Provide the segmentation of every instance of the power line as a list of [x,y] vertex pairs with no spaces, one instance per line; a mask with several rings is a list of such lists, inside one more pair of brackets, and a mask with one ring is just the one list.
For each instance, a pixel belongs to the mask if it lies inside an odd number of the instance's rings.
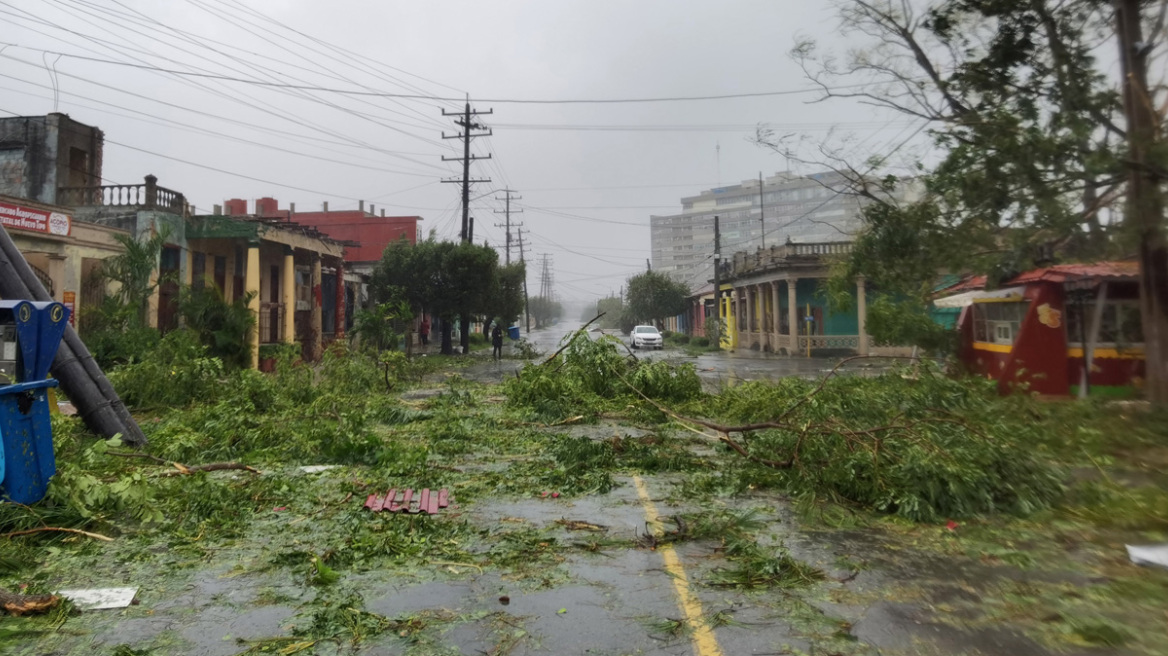
[[646,228],[650,226],[645,223],[603,219],[572,214],[535,206],[523,203],[522,207],[536,213],[542,213],[554,216],[573,220],[621,225],[626,225]]
[[[326,47],[336,52],[344,54],[355,59],[363,59],[371,63],[374,70],[383,68],[395,71],[441,87],[465,94],[465,90],[456,88],[445,84],[378,61],[355,52],[318,39],[288,26],[244,4],[238,0],[230,0],[237,7],[285,29]],[[402,86],[408,88],[412,86],[385,74],[378,74],[383,79],[392,79]]]
[[729,125],[708,124],[678,125],[638,124],[621,125],[617,124],[598,124],[594,125],[574,124],[512,124],[500,123],[495,126],[501,129],[531,131],[597,131],[620,132],[734,132],[755,131],[761,127],[782,130],[816,131],[838,129],[882,129],[895,125],[900,125],[905,123],[873,122],[840,123],[820,122],[816,123],[773,124],[766,123]]
[[[129,56],[140,63],[132,64],[128,62],[121,62],[121,64],[150,67],[141,58],[130,55],[126,55],[124,51],[131,50],[153,57],[160,57],[165,60],[207,72],[207,69],[203,69],[147,50],[126,45],[122,43],[113,43],[79,32],[72,30],[19,9],[5,3],[0,3],[26,15],[28,18],[7,12],[1,12],[25,21],[32,21],[42,25],[74,35],[110,50],[113,50],[124,56]],[[190,80],[185,80],[184,83],[192,85],[225,99],[277,117],[307,127],[311,127],[302,119],[274,110],[270,103],[253,104],[239,98],[237,93],[230,94],[219,91],[213,90],[206,86]],[[168,41],[162,41],[151,33],[134,30],[118,22],[118,27],[129,32],[161,43],[192,55],[202,57],[191,51],[180,47]],[[292,95],[309,101],[327,105],[333,108],[370,120],[369,116],[340,106],[330,102],[311,97],[305,94],[301,93]],[[373,121],[378,124],[408,136],[422,140],[437,146],[444,147],[440,143],[380,122]],[[238,58],[213,48],[208,48],[213,52],[233,61],[259,71],[256,65],[242,61]],[[358,145],[368,145],[358,140],[316,126],[315,129],[332,135],[337,138],[345,139]],[[122,89],[100,84],[78,76],[62,73],[64,75],[131,95],[137,95]],[[198,38],[166,26],[170,30],[182,35],[186,35],[189,40],[193,41],[201,47],[207,49],[207,45]],[[33,28],[25,28],[53,39],[67,43],[64,39]],[[428,163],[421,162],[395,154],[394,156],[425,166],[435,166]],[[37,66],[30,62],[4,54],[4,57],[32,66]],[[109,29],[101,28],[107,32],[114,35]],[[258,99],[246,96],[259,103]],[[56,53],[56,51],[41,51],[45,52]],[[161,102],[148,97],[146,99]],[[125,40],[133,42],[133,38]],[[67,52],[64,56],[71,56]],[[94,16],[86,12],[90,17]],[[105,13],[109,11],[102,9]],[[76,16],[71,13],[67,15]],[[31,48],[27,48],[31,50],[38,50]]]
[[[122,143],[106,138],[104,143],[118,146],[146,154],[216,172],[236,177],[321,196],[357,201],[362,199],[341,195],[336,193],[313,190],[255,177],[171,156]],[[20,116],[20,114],[0,107],[0,111],[13,116]]]
[[[96,86],[166,106],[196,114],[251,126],[241,121],[222,117],[176,103],[169,102],[91,80],[81,76],[59,71],[58,75],[69,77]],[[401,155],[394,151],[379,148],[368,143],[353,139],[339,133],[335,133],[304,121],[278,114],[262,108],[257,108],[263,111],[288,121],[329,135],[343,140],[350,141],[352,145],[363,148],[408,161],[441,170],[441,167],[412,159]],[[36,64],[0,53],[0,57],[5,58],[38,68]],[[0,76],[23,81],[21,78],[0,74]]]
[[[229,135],[210,129],[190,125],[120,106],[68,92],[61,92],[67,95],[84,99],[137,113],[143,116],[157,119],[157,121],[148,120],[75,102],[69,104],[98,112],[173,129],[199,134],[226,141],[250,145],[269,150],[300,156],[314,160],[333,163],[362,169],[410,176],[431,177],[431,174],[420,173],[380,167],[367,164],[325,157],[317,154],[293,150],[267,143]],[[46,100],[50,98],[16,89],[0,86],[0,90],[4,90]],[[44,86],[0,73],[0,77],[7,77],[37,86]],[[420,186],[437,183],[433,181]],[[375,161],[362,158],[358,158],[370,162]]]
[[[196,77],[265,87],[334,93],[343,95],[451,102],[461,100],[460,98],[422,94],[407,94],[356,89],[346,89],[313,85],[284,83],[209,73],[173,69],[148,65],[32,48],[13,43],[0,43],[6,45],[55,54],[66,57],[110,65],[122,66],[189,77]],[[541,99],[481,98],[480,102],[507,104],[607,104],[705,101],[783,96],[822,92],[821,88],[812,88],[715,95],[659,97],[582,99]],[[864,83],[837,87],[839,89],[867,87]]]

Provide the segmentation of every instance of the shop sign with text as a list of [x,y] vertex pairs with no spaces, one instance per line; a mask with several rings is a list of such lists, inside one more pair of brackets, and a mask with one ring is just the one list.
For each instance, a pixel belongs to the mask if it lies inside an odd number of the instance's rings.
[[0,224],[6,229],[13,229],[30,231],[62,236],[68,236],[71,232],[71,217],[66,214],[24,207],[7,203],[0,202]]

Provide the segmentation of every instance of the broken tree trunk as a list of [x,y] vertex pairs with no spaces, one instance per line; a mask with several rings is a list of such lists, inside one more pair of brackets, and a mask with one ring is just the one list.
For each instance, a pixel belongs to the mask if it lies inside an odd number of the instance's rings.
[[[79,414],[93,433],[109,437],[120,433],[124,442],[138,448],[146,443],[146,438],[89,352],[72,327],[68,326],[51,368],[52,374],[60,383],[62,389],[77,406]],[[0,226],[0,296],[11,299],[26,299],[45,302],[54,300],[37,278],[5,230]]]

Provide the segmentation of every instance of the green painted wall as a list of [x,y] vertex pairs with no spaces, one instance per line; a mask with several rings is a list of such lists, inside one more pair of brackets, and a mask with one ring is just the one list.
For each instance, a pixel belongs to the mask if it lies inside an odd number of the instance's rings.
[[[818,307],[824,318],[824,326],[820,334],[829,335],[857,335],[859,330],[859,324],[854,291],[852,295],[852,308],[846,312],[830,312],[827,306],[826,299],[820,288],[820,281],[816,279],[800,279],[796,285],[797,313],[801,335],[805,327],[803,319],[806,314],[806,307],[809,303],[814,311]],[[788,315],[788,293],[785,286],[780,286],[779,297],[780,310],[784,318]],[[867,291],[866,296],[870,303],[873,296],[871,291]]]

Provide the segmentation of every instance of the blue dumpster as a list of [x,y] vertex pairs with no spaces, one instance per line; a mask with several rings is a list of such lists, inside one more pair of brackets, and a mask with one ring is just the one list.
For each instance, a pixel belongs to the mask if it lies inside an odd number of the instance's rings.
[[55,473],[55,462],[48,402],[48,389],[57,385],[57,381],[46,378],[68,322],[69,309],[56,302],[0,301],[0,327],[13,326],[13,330],[3,332],[4,340],[0,347],[4,376],[12,384],[0,385],[0,500],[28,504],[41,500],[46,493],[49,480]]
[[517,326],[512,326],[507,329],[508,331],[508,335],[511,340],[520,340],[520,328]]

